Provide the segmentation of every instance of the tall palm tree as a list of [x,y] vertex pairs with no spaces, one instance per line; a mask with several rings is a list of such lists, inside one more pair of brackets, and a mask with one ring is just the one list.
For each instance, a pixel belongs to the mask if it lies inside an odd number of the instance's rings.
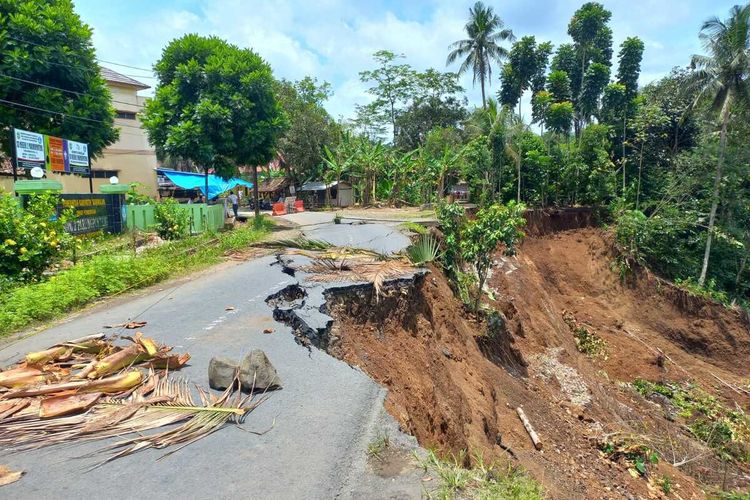
[[704,22],[699,35],[707,55],[694,55],[691,62],[693,72],[690,84],[699,91],[696,102],[710,99],[713,111],[718,112],[721,124],[719,156],[715,175],[705,251],[699,284],[704,286],[708,268],[716,215],[720,197],[720,191],[727,139],[727,129],[731,112],[735,104],[743,103],[750,104],[750,89],[748,88],[750,76],[750,4],[743,6],[736,5],[730,11],[730,17],[723,21],[715,17],[711,18]]
[[446,65],[452,64],[459,58],[464,59],[457,73],[462,74],[471,68],[473,72],[473,81],[475,85],[478,79],[481,85],[483,108],[486,108],[485,87],[485,79],[490,83],[492,74],[491,61],[499,62],[508,55],[508,51],[498,43],[504,41],[514,41],[515,37],[510,29],[504,28],[504,22],[494,11],[492,7],[486,6],[478,0],[469,11],[469,19],[465,27],[468,38],[454,42],[449,47],[452,51],[448,54]]

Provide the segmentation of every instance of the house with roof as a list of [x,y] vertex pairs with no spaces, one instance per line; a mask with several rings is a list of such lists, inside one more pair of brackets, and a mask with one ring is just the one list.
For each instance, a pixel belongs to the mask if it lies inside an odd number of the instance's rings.
[[[120,131],[119,140],[105,148],[100,156],[92,161],[93,192],[99,192],[99,185],[108,184],[110,177],[117,176],[121,185],[137,182],[142,185],[141,192],[150,196],[157,196],[157,159],[155,149],[149,144],[145,130],[141,128],[139,115],[147,98],[138,93],[149,88],[146,84],[107,68],[100,67],[101,75],[105,80],[112,96],[112,104],[116,111],[115,125]],[[64,193],[89,193],[89,179],[78,175],[46,171],[46,178],[62,182]],[[8,162],[0,173],[0,186],[7,192],[11,192],[13,188],[12,170]]]

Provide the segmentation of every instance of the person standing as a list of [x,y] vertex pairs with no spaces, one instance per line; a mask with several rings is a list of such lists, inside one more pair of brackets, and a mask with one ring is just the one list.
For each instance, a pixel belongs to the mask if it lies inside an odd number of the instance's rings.
[[238,217],[239,200],[237,195],[235,192],[231,192],[228,198],[228,200],[231,204],[232,205],[232,209],[235,219]]

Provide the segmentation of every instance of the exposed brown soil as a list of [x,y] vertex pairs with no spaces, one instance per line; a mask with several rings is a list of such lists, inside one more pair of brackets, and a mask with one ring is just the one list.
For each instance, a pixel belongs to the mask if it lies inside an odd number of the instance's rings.
[[[375,298],[371,289],[363,288],[328,295],[328,310],[335,320],[330,333],[329,352],[363,370],[389,389],[386,408],[424,446],[451,453],[470,449],[489,458],[516,460],[497,444],[502,443],[544,485],[550,498],[584,498],[659,497],[662,493],[645,479],[632,477],[624,463],[606,459],[596,446],[605,434],[637,436],[667,457],[651,473],[654,478],[664,473],[673,478],[673,492],[683,498],[703,497],[698,480],[715,484],[721,480],[720,464],[711,455],[676,469],[670,463],[707,452],[700,444],[689,438],[679,424],[669,421],[665,409],[620,384],[638,377],[654,380],[691,380],[707,390],[748,409],[749,398],[724,386],[714,375],[730,384],[746,384],[750,373],[750,327],[738,312],[695,298],[642,271],[625,285],[610,268],[612,256],[606,234],[599,229],[587,228],[543,235],[570,224],[590,225],[590,217],[579,213],[573,222],[543,220],[535,222],[539,236],[527,238],[515,258],[498,257],[490,283],[500,315],[492,321],[480,321],[467,314],[438,269],[409,285],[389,287],[385,297]],[[608,359],[593,359],[578,352],[571,330],[562,318],[565,310],[607,342]],[[544,450],[535,450],[514,410],[521,405],[544,442]],[[727,484],[746,488],[740,470],[730,469]]]

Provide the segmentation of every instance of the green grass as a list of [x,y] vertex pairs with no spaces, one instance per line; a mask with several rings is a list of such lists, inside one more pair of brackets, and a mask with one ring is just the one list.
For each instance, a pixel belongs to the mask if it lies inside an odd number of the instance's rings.
[[419,235],[423,235],[429,232],[428,228],[421,224],[410,221],[407,221],[402,223],[397,226],[401,229],[409,231]]
[[645,397],[655,393],[666,397],[679,411],[679,415],[686,420],[688,430],[698,439],[702,441],[714,450],[720,458],[745,463],[750,462],[750,417],[738,406],[733,408],[726,406],[715,397],[692,384],[665,383],[653,382],[636,378],[633,382],[634,389]]
[[368,445],[367,452],[369,456],[373,458],[380,459],[381,455],[390,445],[390,440],[388,434],[383,434],[385,435],[380,435],[372,442]]
[[84,260],[42,282],[16,286],[6,290],[0,298],[0,335],[5,335],[23,328],[35,322],[51,320],[85,305],[96,299],[151,285],[168,278],[209,266],[218,262],[227,251],[244,248],[261,239],[269,233],[271,222],[267,220],[261,228],[241,228],[225,233],[199,235],[168,243],[135,256],[128,252],[118,253],[101,253]]
[[474,457],[472,468],[468,469],[462,465],[465,461],[465,453],[440,459],[433,451],[429,451],[426,457],[418,459],[425,472],[430,472],[436,475],[440,483],[437,489],[429,492],[427,497],[441,499],[468,498],[484,500],[501,499],[535,500],[544,498],[543,491],[541,485],[520,468],[509,464],[503,465],[497,462],[486,463],[480,454]]

